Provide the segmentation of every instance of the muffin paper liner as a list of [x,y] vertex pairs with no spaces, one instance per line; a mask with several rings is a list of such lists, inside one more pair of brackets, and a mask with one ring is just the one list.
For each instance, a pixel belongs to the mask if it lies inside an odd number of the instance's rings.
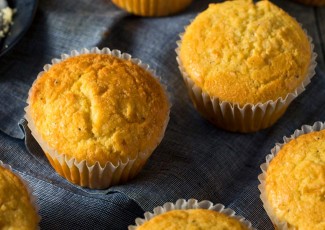
[[[137,175],[144,165],[151,154],[162,140],[169,120],[169,113],[164,124],[160,138],[157,139],[157,143],[155,147],[141,152],[133,159],[127,159],[124,163],[120,160],[116,165],[108,161],[103,168],[98,161],[92,165],[88,164],[86,160],[78,162],[74,157],[70,157],[63,153],[58,152],[47,144],[42,138],[40,134],[37,130],[33,121],[30,115],[29,100],[28,96],[27,102],[28,106],[24,108],[26,112],[25,117],[28,122],[28,126],[30,129],[33,136],[39,144],[46,155],[50,163],[59,174],[71,182],[80,186],[95,189],[104,189],[119,183],[123,183]],[[89,50],[84,48],[80,52],[76,50],[72,50],[70,55],[66,54],[62,54],[60,59],[52,59],[52,64],[58,63],[70,57],[91,53],[102,54],[107,54],[126,60],[130,60],[152,74],[156,78],[161,82],[160,78],[156,76],[153,70],[149,69],[149,65],[145,64],[140,60],[135,58],[132,58],[130,54],[122,53],[118,50],[111,50],[108,48],[104,48],[101,50],[96,47]],[[52,65],[48,64],[44,66],[44,71],[38,74],[37,78],[41,77],[43,73],[49,70]],[[170,96],[167,92],[167,87],[163,84],[161,84],[164,89],[170,105]]]
[[[37,200],[36,196],[33,195],[33,191],[32,189],[24,179],[17,173],[13,172],[12,167],[10,165],[3,163],[0,159],[0,166],[1,166],[9,170],[10,171],[19,178],[19,179],[24,185],[28,193],[30,200],[30,202],[34,208],[37,214],[38,218],[38,225],[41,220],[41,216],[38,214],[40,209],[39,205],[37,204]],[[40,228],[39,226],[35,229],[39,230]]]
[[263,202],[263,206],[272,222],[279,230],[288,230],[288,227],[286,222],[281,221],[277,218],[270,205],[267,199],[265,192],[265,187],[266,173],[270,163],[272,160],[282,148],[283,146],[292,140],[304,134],[307,134],[312,132],[319,131],[325,129],[325,123],[318,121],[319,122],[315,122],[312,126],[308,125],[304,125],[299,129],[295,130],[293,134],[289,137],[283,137],[283,143],[277,143],[274,145],[276,146],[271,149],[271,153],[266,156],[266,162],[262,164],[261,163],[260,169],[261,167],[262,172],[258,177],[258,181],[259,179],[260,183],[258,187],[261,193],[260,198]]
[[127,11],[136,15],[143,16],[150,16],[155,17],[160,16],[164,16],[176,13],[182,10],[188,6],[189,5],[190,5],[193,0],[153,0],[155,1],[149,0],[112,0],[113,3],[119,7]]
[[304,29],[310,43],[311,53],[311,60],[305,80],[302,83],[294,92],[288,93],[284,99],[280,97],[276,101],[270,100],[264,103],[253,104],[249,103],[242,106],[238,104],[220,100],[219,98],[210,96],[198,86],[193,81],[186,72],[179,57],[181,42],[184,33],[180,34],[181,40],[177,41],[177,49],[175,50],[177,54],[177,60],[181,74],[186,85],[191,99],[195,107],[200,113],[205,118],[217,126],[226,130],[237,132],[253,132],[272,126],[284,113],[292,101],[305,90],[306,86],[310,83],[311,79],[315,74],[316,60],[317,55],[314,51],[314,45],[310,36],[309,37]]
[[235,211],[229,208],[225,208],[225,206],[221,204],[215,204],[215,206],[212,202],[205,200],[199,202],[198,200],[194,199],[184,200],[186,199],[179,199],[174,203],[168,202],[161,206],[159,206],[153,209],[153,212],[145,212],[144,214],[144,218],[137,218],[135,221],[136,225],[130,225],[127,230],[136,230],[138,226],[139,226],[143,224],[156,216],[167,212],[172,210],[176,210],[199,209],[203,209],[212,210],[217,212],[222,213],[228,216],[236,219],[246,226],[247,228],[251,230],[256,230],[252,226],[251,222],[250,222],[243,217],[238,215],[235,215]]

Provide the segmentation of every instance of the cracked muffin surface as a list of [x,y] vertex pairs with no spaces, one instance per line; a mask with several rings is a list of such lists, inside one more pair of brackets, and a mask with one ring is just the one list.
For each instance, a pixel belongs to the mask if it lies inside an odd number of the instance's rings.
[[270,163],[266,173],[265,188],[266,199],[270,207],[272,212],[279,220],[288,224],[288,229],[322,230],[325,229],[325,130],[302,135],[284,145],[282,148]]
[[30,199],[29,194],[25,186],[17,176],[9,170],[1,166],[0,167],[0,229],[5,230],[28,230],[37,229],[38,223],[38,216],[34,207]]
[[260,1],[255,4],[251,1],[239,0],[214,4],[210,4],[208,9],[197,16],[194,20],[186,29],[180,44],[179,57],[185,71],[195,84],[210,96],[219,98],[220,100],[238,104],[242,106],[248,103],[254,104],[266,102],[270,100],[276,100],[280,97],[285,98],[287,94],[292,92],[300,85],[307,75],[311,59],[311,51],[310,44],[306,35],[298,23],[285,12],[268,1]]
[[116,165],[120,160],[124,162],[128,159],[133,159],[140,153],[149,149],[154,149],[161,138],[169,113],[169,102],[164,89],[156,78],[152,74],[131,61],[122,59],[106,54],[82,54],[65,60],[52,66],[37,79],[30,90],[29,99],[30,115],[34,122],[36,128],[45,142],[59,153],[63,153],[70,157],[74,157],[78,161],[86,160],[90,165],[99,162],[103,167],[108,161]]

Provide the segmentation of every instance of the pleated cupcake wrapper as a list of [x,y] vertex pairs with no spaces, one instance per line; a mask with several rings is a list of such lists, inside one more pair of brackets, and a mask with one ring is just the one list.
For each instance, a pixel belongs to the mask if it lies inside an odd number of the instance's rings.
[[[151,154],[161,141],[164,135],[169,119],[169,113],[164,125],[160,138],[158,139],[155,147],[141,152],[133,159],[127,159],[125,162],[119,161],[116,165],[108,161],[105,166],[101,166],[98,161],[93,165],[88,164],[86,160],[78,161],[74,158],[58,152],[47,144],[42,138],[40,134],[37,130],[34,122],[30,115],[29,98],[27,100],[28,106],[24,108],[26,112],[25,117],[28,122],[28,126],[33,136],[39,144],[45,153],[50,163],[59,174],[71,182],[80,186],[95,189],[104,189],[116,184],[125,182],[130,179],[136,176],[142,168]],[[122,53],[118,50],[111,50],[108,48],[98,49],[97,47],[89,50],[84,48],[80,51],[73,50],[70,55],[66,54],[62,54],[61,59],[52,59],[52,64],[56,64],[70,57],[77,56],[83,54],[95,53],[98,54],[108,54],[125,60],[129,60],[138,65],[150,73],[161,82],[160,78],[156,76],[153,70],[149,69],[149,65],[143,63],[138,59],[132,58],[130,54]],[[37,77],[38,78],[42,76],[44,72],[48,71],[52,65],[48,64],[44,66],[44,71],[39,73]],[[165,92],[170,102],[170,96],[167,91],[167,87],[162,83]]]
[[132,225],[128,227],[128,230],[135,230],[141,225],[158,215],[174,210],[178,210],[199,209],[203,209],[212,210],[221,213],[238,220],[240,222],[244,225],[249,229],[251,230],[255,230],[257,229],[253,228],[251,222],[250,222],[243,217],[238,215],[236,215],[235,211],[229,208],[225,208],[225,206],[221,204],[215,204],[215,205],[211,202],[206,200],[202,201],[199,202],[198,200],[194,199],[184,200],[186,199],[179,199],[174,203],[168,202],[161,206],[159,206],[153,209],[153,212],[145,212],[144,214],[144,218],[137,218],[135,221],[136,225]]
[[[24,185],[28,193],[30,200],[30,202],[34,208],[37,214],[38,218],[38,224],[41,220],[41,215],[40,217],[39,212],[40,208],[37,202],[37,200],[36,196],[33,195],[33,191],[32,189],[24,179],[17,173],[15,173],[10,165],[3,163],[0,159],[0,166],[1,166],[7,169],[13,173],[13,174],[17,176]],[[37,230],[41,229],[40,228],[38,225]]]
[[270,163],[277,154],[282,148],[285,144],[289,143],[292,140],[304,134],[306,134],[317,131],[324,130],[325,128],[325,123],[318,121],[319,122],[315,122],[312,126],[308,125],[304,125],[299,129],[295,130],[293,134],[289,137],[283,137],[283,143],[277,143],[274,145],[276,146],[271,149],[271,153],[266,156],[266,162],[261,165],[260,167],[262,171],[262,173],[258,176],[258,180],[260,181],[258,188],[259,189],[261,193],[260,198],[262,200],[264,209],[265,209],[273,224],[280,230],[288,230],[288,227],[286,222],[281,221],[277,218],[268,201],[266,195],[265,186],[266,186],[265,182],[266,178],[266,173]]
[[119,7],[127,11],[136,15],[143,16],[164,16],[176,13],[182,10],[188,6],[189,5],[190,5],[193,0],[113,0],[111,1]]
[[[235,103],[220,100],[219,98],[211,96],[202,90],[189,76],[186,72],[180,59],[179,54],[181,45],[181,39],[177,42],[177,49],[175,50],[177,54],[177,60],[181,74],[186,85],[191,99],[195,107],[201,114],[204,117],[217,126],[230,131],[237,132],[254,132],[271,126],[282,116],[291,102],[303,92],[315,74],[316,60],[317,54],[313,52],[314,48],[311,37],[307,35],[307,31],[306,34],[310,43],[311,53],[311,60],[306,77],[299,87],[297,87],[295,91],[287,94],[285,98],[278,98],[276,101],[270,100],[264,103],[253,104],[249,103],[242,106]],[[182,39],[183,34],[180,34],[180,38]]]

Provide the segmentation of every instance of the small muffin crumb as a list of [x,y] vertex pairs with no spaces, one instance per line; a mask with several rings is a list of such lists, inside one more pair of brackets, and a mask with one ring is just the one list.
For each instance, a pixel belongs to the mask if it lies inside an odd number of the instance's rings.
[[5,7],[5,8],[0,9],[0,38],[2,38],[6,36],[6,35],[9,31],[10,27],[13,23],[13,18],[14,10],[9,7]]

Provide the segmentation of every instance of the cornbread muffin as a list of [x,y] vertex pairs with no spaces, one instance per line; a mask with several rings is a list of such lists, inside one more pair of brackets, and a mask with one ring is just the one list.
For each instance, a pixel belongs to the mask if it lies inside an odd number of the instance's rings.
[[127,228],[130,230],[138,230],[153,229],[157,230],[162,229],[173,229],[177,230],[194,229],[202,230],[206,229],[213,230],[221,229],[223,230],[230,229],[234,230],[239,229],[243,229],[256,230],[252,226],[252,224],[243,217],[236,215],[234,211],[221,204],[214,204],[208,200],[200,201],[193,199],[186,200],[184,199],[179,199],[174,203],[168,202],[161,206],[154,208],[152,213],[148,212],[144,213],[144,219],[138,217],[135,221],[136,225],[132,225]]
[[[190,90],[195,87],[217,102],[212,102],[214,110],[209,112],[206,103],[200,102],[196,95],[191,95],[192,100],[199,111],[206,117],[217,125],[232,131],[253,131],[270,126],[283,114],[291,99],[280,106],[279,110],[275,109],[273,116],[258,121],[254,116],[257,104],[262,112],[268,108],[265,104],[279,100],[285,101],[289,93],[294,93],[297,88],[301,87],[308,76],[312,55],[311,46],[307,36],[298,23],[285,12],[268,1],[260,1],[255,4],[251,1],[236,0],[215,4],[210,4],[208,9],[197,16],[193,22],[188,26],[179,44],[178,59],[183,76]],[[237,107],[231,116],[236,116],[240,113],[250,118],[236,118],[230,121],[221,120],[225,113],[224,107]],[[247,122],[251,127],[237,127]],[[249,111],[242,111],[241,109],[250,106]],[[227,103],[223,107],[218,104]],[[258,114],[259,118],[265,114]],[[261,122],[260,126],[254,122]]]
[[0,229],[5,230],[28,230],[37,229],[39,219],[35,209],[31,202],[29,194],[25,186],[19,178],[13,173],[8,169],[4,168],[0,163],[0,225]]
[[[41,144],[51,163],[59,173],[74,183],[90,187],[107,187],[108,181],[103,184],[100,182],[110,179],[113,184],[123,181],[137,173],[161,140],[169,118],[169,110],[170,106],[164,89],[159,82],[150,72],[129,60],[124,59],[108,54],[89,53],[70,57],[52,66],[38,77],[29,92],[28,106],[26,110],[26,117],[32,128],[33,135]],[[89,185],[82,171],[84,167],[77,165],[85,160],[87,167],[95,166],[107,173],[116,170],[118,178],[113,179],[111,174],[106,176],[98,175],[99,184],[95,186]],[[74,165],[80,169],[68,167],[55,158],[63,156],[67,159],[75,159]],[[109,163],[110,169],[104,169]],[[120,175],[120,170],[126,171]],[[70,170],[69,174],[65,170]],[[80,174],[76,174],[76,169]]]
[[164,16],[176,13],[182,10],[191,4],[192,0],[112,0],[113,3],[119,7],[129,12],[130,13],[141,16]]
[[137,228],[137,230],[153,230],[151,229],[160,230],[180,230],[184,229],[185,230],[189,229],[206,230],[244,230],[249,229],[236,219],[215,211],[210,210],[198,209],[191,209],[189,210],[175,210],[164,213],[153,218]]
[[325,130],[321,130],[302,135],[285,144],[270,163],[266,172],[265,185],[265,198],[268,204],[271,219],[276,225],[277,223],[272,217],[274,216],[278,221],[287,223],[289,229],[320,230],[325,230],[325,138]]

